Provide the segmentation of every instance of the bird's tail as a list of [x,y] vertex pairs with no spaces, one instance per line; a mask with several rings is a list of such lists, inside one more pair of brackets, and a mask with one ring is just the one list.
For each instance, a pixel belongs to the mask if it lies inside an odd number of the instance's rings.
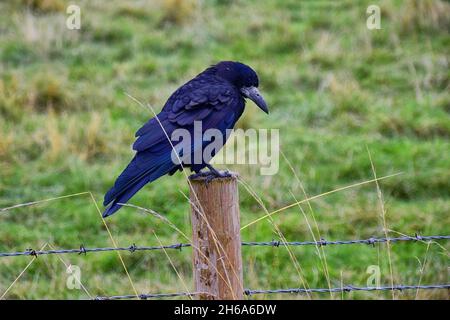
[[113,200],[103,213],[103,217],[107,217],[113,214],[121,208],[122,204],[126,203],[133,195],[137,192],[146,184],[152,181],[150,176],[145,176],[139,180],[135,182]]
[[121,208],[122,204],[126,203],[132,196],[148,183],[153,181],[166,174],[172,169],[173,163],[169,161],[156,165],[140,174],[129,174],[134,171],[133,162],[128,166],[117,180],[114,186],[108,192],[105,196],[104,205],[108,205],[102,216],[107,217],[113,214]]

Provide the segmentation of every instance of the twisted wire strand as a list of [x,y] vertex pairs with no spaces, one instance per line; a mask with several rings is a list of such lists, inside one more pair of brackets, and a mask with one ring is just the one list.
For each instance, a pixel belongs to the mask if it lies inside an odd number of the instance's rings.
[[276,247],[281,246],[292,246],[315,245],[319,246],[334,245],[341,245],[360,244],[364,244],[373,245],[377,243],[395,242],[408,241],[422,241],[439,240],[443,240],[450,239],[450,235],[425,236],[421,236],[417,234],[413,236],[406,236],[390,238],[376,238],[372,237],[367,239],[343,240],[328,241],[322,238],[321,240],[317,241],[305,241],[301,242],[297,241],[291,242],[283,242],[278,240],[274,240],[269,242],[243,242],[242,245],[245,246],[272,246]]
[[130,299],[135,299],[137,298],[143,300],[154,298],[158,299],[159,298],[168,298],[186,296],[194,296],[198,294],[198,293],[177,292],[175,293],[170,293],[150,294],[151,293],[145,294],[141,294],[137,296],[132,294],[128,295],[103,296],[98,296],[94,299],[97,300],[111,300]]
[[263,290],[255,290],[245,289],[244,294],[249,296],[257,294],[264,294],[287,293],[293,294],[314,293],[344,292],[359,291],[387,291],[394,290],[398,291],[424,289],[424,290],[435,289],[450,289],[450,284],[433,284],[429,285],[399,285],[391,286],[369,287],[360,287],[348,285],[342,287],[328,288],[313,288],[309,289],[299,288],[275,289]]
[[[263,294],[275,294],[279,293],[284,294],[295,294],[318,293],[340,292],[363,291],[387,291],[394,290],[398,291],[411,290],[415,290],[450,289],[450,284],[433,284],[429,285],[399,285],[391,286],[369,287],[360,287],[348,285],[342,287],[328,288],[309,288],[311,289],[298,288],[276,289],[260,290],[244,289],[244,295],[249,296]],[[177,292],[175,293],[147,294],[133,295],[98,296],[94,299],[99,300],[104,300],[137,299],[166,298],[185,296],[194,296],[200,294],[198,293]]]
[[[277,240],[262,242],[242,242],[242,246],[268,246],[272,247],[289,246],[297,246],[314,245],[318,246],[335,245],[365,244],[374,246],[377,243],[396,242],[415,241],[450,240],[450,235],[443,235],[421,236],[417,234],[413,236],[406,236],[390,238],[376,238],[372,237],[367,239],[343,240],[328,241],[322,238],[320,241],[302,241],[284,242]],[[26,251],[8,252],[0,252],[0,257],[29,256],[33,256],[57,254],[71,254],[69,253],[85,254],[91,252],[125,251],[128,251],[132,253],[138,251],[148,251],[168,249],[175,249],[180,250],[185,247],[191,247],[191,244],[187,243],[180,243],[176,244],[161,246],[137,246],[135,243],[127,247],[111,247],[87,248],[81,245],[79,249],[38,250],[28,249]]]
[[179,243],[177,244],[168,245],[162,246],[137,246],[134,244],[128,247],[111,247],[91,248],[87,248],[81,245],[79,249],[68,249],[50,250],[46,250],[38,251],[31,249],[27,249],[26,251],[14,252],[0,252],[0,257],[28,256],[50,255],[53,254],[68,254],[72,253],[85,254],[91,252],[97,252],[120,251],[128,251],[132,253],[136,251],[147,251],[169,249],[176,249],[180,250],[184,247],[189,247],[192,245],[188,244]]

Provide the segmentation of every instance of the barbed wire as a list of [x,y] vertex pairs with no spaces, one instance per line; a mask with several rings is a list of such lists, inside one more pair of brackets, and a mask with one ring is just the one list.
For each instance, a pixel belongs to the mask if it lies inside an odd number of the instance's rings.
[[79,249],[70,249],[48,250],[41,250],[37,251],[30,248],[25,251],[15,252],[0,252],[0,257],[25,256],[37,256],[41,255],[62,254],[78,253],[79,254],[86,254],[90,252],[96,252],[119,251],[128,251],[132,253],[136,251],[147,251],[169,249],[176,249],[180,250],[184,247],[190,247],[192,244],[186,244],[180,243],[176,244],[161,246],[138,246],[133,244],[128,247],[111,247],[89,248],[83,246],[85,245],[81,245]]
[[278,240],[274,240],[269,242],[243,242],[242,245],[249,246],[272,246],[276,247],[283,246],[293,246],[314,245],[318,246],[335,245],[363,244],[374,245],[377,243],[395,242],[408,241],[422,241],[439,240],[450,239],[450,235],[440,236],[421,236],[417,234],[413,236],[406,236],[391,238],[376,238],[372,237],[367,239],[343,240],[328,241],[322,238],[318,241],[288,242],[283,242]]
[[[414,236],[388,237],[347,240],[339,240],[329,241],[322,238],[318,241],[300,241],[284,242],[279,240],[275,240],[263,242],[242,242],[242,246],[264,246],[268,247],[293,246],[302,246],[313,245],[317,246],[363,244],[375,246],[376,243],[416,241],[420,241],[424,242],[438,240],[450,240],[450,235],[439,235],[423,236],[416,234]],[[265,289],[259,290],[245,289],[243,293],[247,296],[263,294],[296,294],[319,293],[360,291],[388,291],[393,290],[397,291],[410,290],[450,289],[450,284],[432,284],[428,285],[404,285],[369,287],[361,287],[349,285],[331,288],[309,288]],[[0,252],[0,257],[28,256],[32,256],[36,257],[40,255],[63,254],[77,253],[78,254],[86,254],[90,252],[127,251],[132,253],[138,251],[146,251],[172,249],[180,250],[185,247],[191,247],[191,243],[177,243],[177,244],[158,246],[137,246],[135,243],[127,247],[109,247],[87,248],[83,245],[76,249],[40,250],[28,249],[24,251],[12,252]],[[108,296],[99,296],[94,299],[99,300],[140,299],[183,297],[192,297],[201,293],[178,292],[173,293],[160,293],[154,294],[150,293],[137,295],[133,294]]]
[[137,296],[132,294],[126,295],[104,296],[98,296],[94,299],[97,300],[111,300],[130,299],[134,299],[138,298],[142,300],[154,298],[172,298],[170,297],[193,296],[198,295],[199,293],[177,292],[176,293],[172,293],[150,294],[141,294]]
[[412,290],[425,289],[423,290],[436,289],[450,289],[450,284],[433,284],[431,285],[397,285],[391,286],[369,287],[360,287],[348,285],[340,287],[330,288],[313,288],[309,289],[299,288],[277,289],[261,290],[254,290],[246,289],[244,292],[245,295],[249,296],[257,294],[264,294],[287,293],[295,294],[312,293],[319,293],[340,292],[363,291],[388,291],[393,290],[397,291]]
[[[450,289],[450,284],[434,284],[430,285],[398,285],[390,286],[368,287],[360,287],[349,285],[331,288],[312,288],[308,289],[298,288],[278,289],[258,290],[244,289],[244,295],[249,296],[261,294],[295,294],[318,293],[340,292],[363,291],[388,291],[393,290],[397,291],[416,290],[446,289]],[[104,296],[99,296],[94,299],[98,300],[108,300],[131,299],[141,299],[162,298],[186,296],[194,296],[201,293],[197,293],[177,292],[178,293],[158,294],[141,294],[137,296],[132,294],[126,295]]]
[[[378,238],[372,237],[367,239],[345,240],[340,240],[328,241],[323,238],[318,241],[302,241],[284,242],[279,240],[275,240],[264,242],[242,242],[242,246],[268,246],[272,247],[289,246],[298,246],[313,245],[318,246],[337,245],[365,244],[374,246],[377,243],[415,241],[450,240],[450,235],[441,235],[423,236],[416,234],[413,236],[407,236],[388,238],[390,237]],[[0,252],[0,257],[29,256],[33,256],[57,254],[68,254],[73,253],[82,254],[86,254],[90,252],[126,251],[132,252],[172,249],[180,250],[185,247],[191,247],[191,243],[179,243],[177,244],[158,246],[137,246],[135,243],[127,247],[106,247],[88,248],[82,245],[77,249],[40,250],[35,250],[30,248],[24,251],[10,252]]]

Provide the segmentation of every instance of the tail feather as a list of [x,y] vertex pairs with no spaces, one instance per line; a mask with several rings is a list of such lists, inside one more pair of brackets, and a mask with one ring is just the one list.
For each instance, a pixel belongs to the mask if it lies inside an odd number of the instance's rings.
[[143,186],[151,181],[151,177],[149,176],[145,176],[136,182],[116,198],[112,201],[111,205],[104,211],[103,216],[103,217],[107,217],[113,214],[120,209],[122,205],[120,204],[125,203],[136,193],[136,192],[140,190]]
[[152,168],[141,175],[130,180],[126,184],[123,188],[119,189],[115,186],[108,192],[105,198],[104,204],[106,205],[110,204],[104,212],[102,217],[106,217],[111,215],[120,209],[121,207],[120,203],[125,203],[144,186],[148,183],[153,181],[166,174],[173,169],[174,164],[170,160]]
[[141,152],[136,154],[127,166],[116,180],[113,187],[105,194],[103,205],[106,206],[126,190],[146,176],[158,170],[162,165],[170,160],[170,155],[168,156],[164,154],[157,156],[150,152]]

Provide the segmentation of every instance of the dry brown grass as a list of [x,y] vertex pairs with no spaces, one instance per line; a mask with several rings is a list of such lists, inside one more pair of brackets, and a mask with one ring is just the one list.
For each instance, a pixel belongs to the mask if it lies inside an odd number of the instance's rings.
[[27,6],[36,11],[43,12],[43,13],[54,12],[60,12],[65,10],[66,6],[66,5],[65,1],[61,0],[21,0],[22,4]]
[[409,32],[420,30],[435,30],[450,29],[450,3],[439,0],[409,0],[405,1],[400,11],[399,19],[400,21],[402,31]]
[[0,79],[0,115],[6,119],[15,120],[19,119],[23,114],[23,110],[16,107],[25,105],[27,100],[21,88],[21,78],[14,74],[7,79]]
[[2,159],[6,157],[11,153],[9,152],[12,146],[13,142],[13,136],[12,132],[8,132],[8,133],[0,131],[0,159]]
[[15,22],[21,37],[25,42],[32,46],[37,53],[42,57],[48,57],[51,53],[63,50],[65,45],[71,44],[77,42],[80,37],[81,32],[75,32],[66,28],[66,16],[64,12],[58,12],[47,15],[42,15],[38,14],[34,11],[26,10],[24,13],[24,19],[17,18]]
[[33,107],[34,110],[42,112],[51,109],[58,112],[63,110],[67,107],[72,104],[66,82],[64,77],[56,76],[55,74],[43,72],[38,74],[34,77],[33,85],[32,89],[28,93],[29,105]]
[[200,4],[198,0],[164,0],[162,3],[163,13],[164,11],[164,16],[163,20],[166,22],[173,23],[179,25],[183,24],[193,19],[198,8],[199,8]]

